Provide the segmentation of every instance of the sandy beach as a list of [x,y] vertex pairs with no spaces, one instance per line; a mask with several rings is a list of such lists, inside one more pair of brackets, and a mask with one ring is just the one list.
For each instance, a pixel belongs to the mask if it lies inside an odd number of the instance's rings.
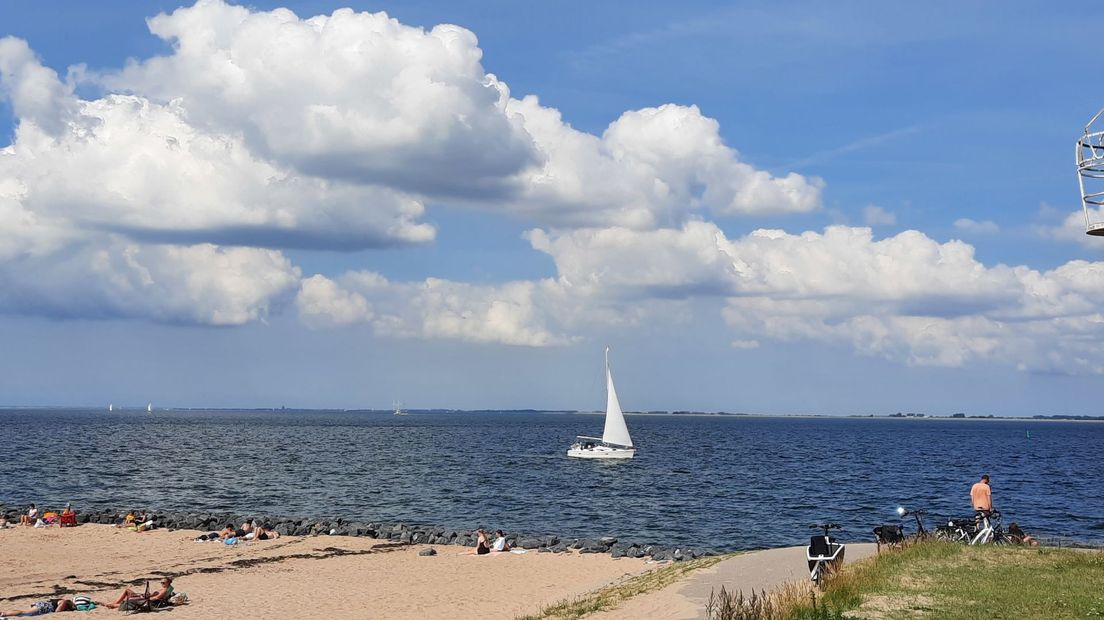
[[[142,579],[149,579],[154,590],[159,574],[174,575],[176,591],[188,593],[191,603],[171,609],[172,618],[504,618],[536,613],[543,606],[612,584],[656,567],[639,559],[613,559],[607,554],[506,553],[481,556],[466,555],[467,548],[437,545],[438,556],[418,556],[427,545],[394,545],[381,540],[347,537],[289,537],[229,546],[216,542],[198,543],[191,541],[199,532],[156,530],[140,533],[90,523],[73,529],[15,527],[0,531],[0,609],[21,608],[41,599],[85,593],[97,601],[111,600],[125,587],[143,588]],[[121,613],[101,607],[78,617],[107,617]]]

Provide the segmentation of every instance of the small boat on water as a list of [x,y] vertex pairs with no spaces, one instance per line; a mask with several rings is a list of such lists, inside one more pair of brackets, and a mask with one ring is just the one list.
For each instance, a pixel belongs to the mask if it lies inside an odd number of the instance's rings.
[[147,404],[147,411],[148,413],[152,413],[152,404],[151,402]]
[[598,459],[624,459],[633,458],[636,451],[629,433],[617,396],[608,360],[609,347],[605,349],[605,365],[607,389],[607,401],[603,434],[601,438],[578,436],[575,443],[567,450],[567,457]]
[[400,402],[396,402],[395,405],[394,416],[405,416],[409,413],[402,411],[402,406]]
[[113,411],[113,404],[109,404],[109,406],[108,411],[111,412]]

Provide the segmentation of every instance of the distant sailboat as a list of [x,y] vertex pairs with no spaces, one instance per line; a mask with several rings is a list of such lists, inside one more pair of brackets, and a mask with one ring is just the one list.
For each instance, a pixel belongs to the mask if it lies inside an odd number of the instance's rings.
[[405,416],[409,414],[403,411],[401,403],[396,401],[394,404],[395,408],[394,413],[395,416]]
[[109,406],[108,411],[111,412],[113,411],[113,404],[109,404]]
[[151,402],[147,404],[147,411],[148,413],[152,413],[152,404]]
[[609,348],[606,346],[606,365],[607,401],[604,430],[601,438],[579,436],[567,452],[568,457],[599,459],[624,459],[633,458],[635,451],[616,393],[608,359]]

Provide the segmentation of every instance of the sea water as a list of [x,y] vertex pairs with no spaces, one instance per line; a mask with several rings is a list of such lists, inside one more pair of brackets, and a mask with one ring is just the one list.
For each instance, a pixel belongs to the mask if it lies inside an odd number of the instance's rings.
[[1104,503],[1099,487],[1104,460],[1104,424],[1087,422],[658,415],[629,415],[626,419],[639,450],[635,459],[617,462],[568,459],[564,453],[576,434],[600,434],[601,415],[521,412],[412,413],[307,411],[123,411],[55,409],[47,410],[0,410],[0,503],[17,504],[72,501],[78,509],[97,506],[396,521],[461,529],[484,527],[565,537],[614,536],[626,540],[730,549],[802,544],[814,522],[840,522],[846,540],[871,540],[871,527],[897,522],[896,506],[929,509],[928,528],[949,517],[972,516],[968,489],[985,472],[991,476],[995,506],[1030,533],[1104,544]]

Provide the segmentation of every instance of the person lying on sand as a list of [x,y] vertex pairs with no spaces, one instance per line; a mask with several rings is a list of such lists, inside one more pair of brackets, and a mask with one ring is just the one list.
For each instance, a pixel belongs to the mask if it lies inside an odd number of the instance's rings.
[[279,538],[280,534],[274,530],[258,524],[252,531],[254,540],[267,540]]
[[[105,607],[118,609],[122,611],[128,611],[135,610],[140,606],[144,605],[146,600],[145,595],[126,588],[115,601],[103,604]],[[151,607],[162,607],[170,604],[170,600],[173,596],[172,577],[164,577],[160,583],[161,588],[150,595],[149,599]]]
[[263,524],[258,523],[258,521],[254,520],[250,522],[243,523],[240,532],[244,532],[238,536],[247,540],[266,540],[279,538],[280,534],[272,529]]
[[31,607],[18,610],[14,609],[8,610],[0,610],[0,617],[30,616],[34,616],[58,612],[75,610],[75,605],[72,599],[61,598],[59,599],[51,599],[34,602]]

